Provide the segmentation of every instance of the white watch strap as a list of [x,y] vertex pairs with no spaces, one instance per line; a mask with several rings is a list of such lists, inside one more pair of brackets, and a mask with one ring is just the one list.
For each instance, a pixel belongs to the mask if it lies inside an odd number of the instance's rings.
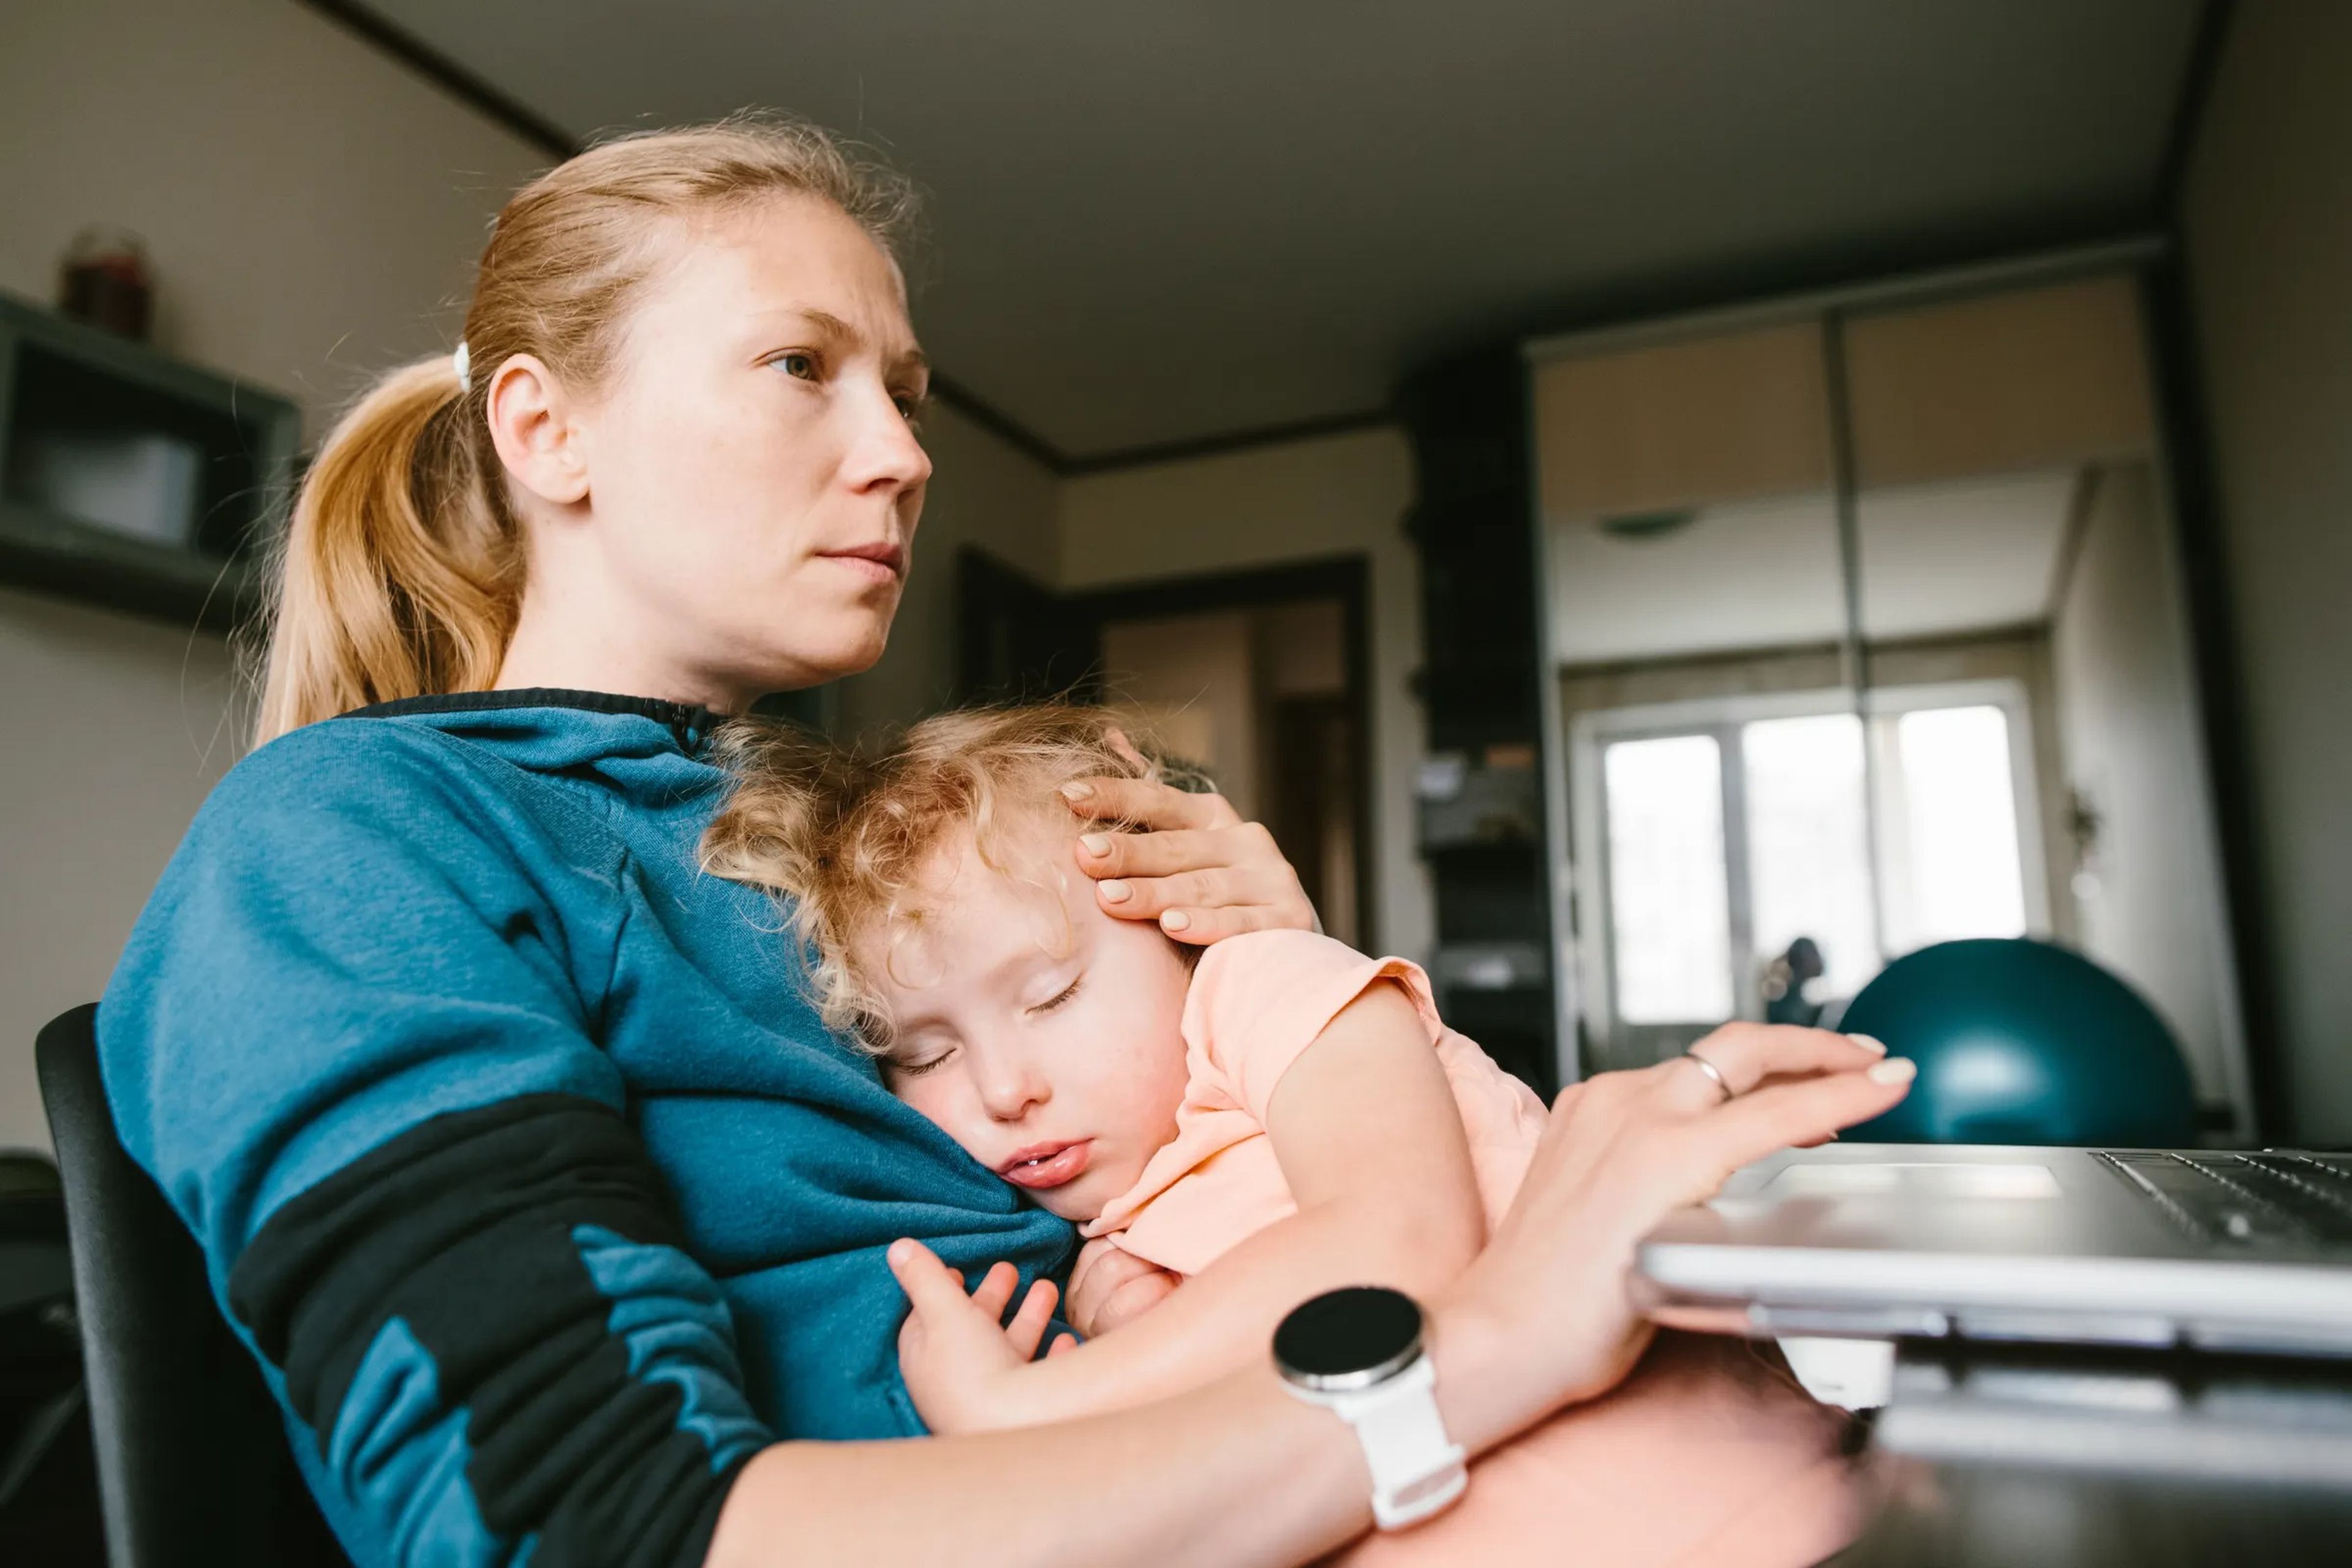
[[1394,1531],[1417,1522],[1443,1510],[1462,1494],[1468,1481],[1465,1451],[1449,1439],[1433,1396],[1434,1365],[1425,1354],[1392,1379],[1362,1393],[1328,1397],[1328,1401],[1356,1431],[1371,1472],[1373,1509],[1379,1528]]

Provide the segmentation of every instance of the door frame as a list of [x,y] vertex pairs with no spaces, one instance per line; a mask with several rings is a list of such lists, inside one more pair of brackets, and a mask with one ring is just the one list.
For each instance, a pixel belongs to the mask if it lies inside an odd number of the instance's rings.
[[[1103,700],[1099,630],[1106,622],[1171,618],[1225,610],[1259,608],[1306,601],[1336,599],[1341,606],[1347,704],[1354,732],[1352,768],[1357,931],[1365,947],[1378,946],[1380,867],[1377,860],[1374,711],[1370,633],[1370,561],[1368,553],[1352,552],[1260,567],[1163,577],[1060,592],[1048,589],[976,546],[965,547],[967,582],[991,575],[1017,577],[1034,590],[1050,594],[1074,625],[1090,628],[1095,653],[1085,672],[1060,693],[1090,704]],[[980,676],[968,666],[959,672],[959,689],[971,692]],[[984,650],[969,629],[963,642],[967,662]]]

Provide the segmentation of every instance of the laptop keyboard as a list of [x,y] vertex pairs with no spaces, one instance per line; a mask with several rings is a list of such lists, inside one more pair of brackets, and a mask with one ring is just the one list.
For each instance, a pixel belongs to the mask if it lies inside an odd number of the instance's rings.
[[2258,1152],[2095,1151],[2092,1153],[2179,1226],[2199,1238],[2221,1246],[2352,1248],[2352,1155],[2265,1151]]

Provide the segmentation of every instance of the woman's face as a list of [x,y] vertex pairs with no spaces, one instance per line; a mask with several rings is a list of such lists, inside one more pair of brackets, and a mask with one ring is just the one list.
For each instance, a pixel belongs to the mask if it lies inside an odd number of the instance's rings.
[[900,595],[930,468],[911,425],[929,374],[911,331],[899,271],[863,229],[828,202],[783,195],[739,212],[706,216],[681,226],[627,325],[605,387],[582,412],[593,539],[604,598],[631,623],[606,632],[646,644],[646,654],[685,673],[700,688],[745,699],[866,669],[881,655]]
[[937,859],[924,915],[887,967],[868,954],[868,972],[881,974],[897,1031],[885,1075],[895,1093],[949,1133],[967,1152],[1062,1218],[1086,1222],[1136,1183],[1153,1152],[1172,1138],[1187,1078],[1181,1024],[1191,972],[1173,942],[1150,922],[1114,920],[1100,910],[1087,880],[1070,869],[1075,826],[1006,823],[1009,877],[985,866],[965,834]]

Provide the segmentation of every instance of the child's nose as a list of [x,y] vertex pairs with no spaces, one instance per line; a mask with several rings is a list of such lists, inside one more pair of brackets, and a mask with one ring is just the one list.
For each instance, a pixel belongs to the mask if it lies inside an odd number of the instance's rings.
[[983,1104],[991,1116],[1001,1121],[1017,1121],[1031,1110],[1050,1099],[1050,1088],[1043,1077],[1026,1063],[1015,1060],[996,1064],[982,1079],[981,1089]]

